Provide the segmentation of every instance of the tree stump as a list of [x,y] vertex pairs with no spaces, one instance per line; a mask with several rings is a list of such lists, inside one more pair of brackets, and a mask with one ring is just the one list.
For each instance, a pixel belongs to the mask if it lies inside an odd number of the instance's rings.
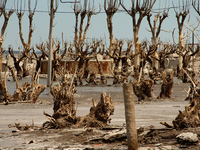
[[161,122],[161,124],[162,124],[169,128],[169,127],[177,129],[182,129],[192,127],[192,128],[199,127],[200,127],[200,96],[200,89],[197,89],[194,95],[194,97],[185,108],[184,112],[179,110],[179,113],[176,118],[172,122],[173,125],[169,124],[165,122]]
[[32,100],[34,104],[36,102],[39,96],[46,88],[46,86],[38,83],[34,84],[34,85],[31,89],[30,91],[29,89],[28,96],[28,100]]
[[111,120],[110,116],[114,114],[114,104],[113,104],[111,96],[107,96],[105,92],[102,92],[101,97],[101,98],[97,106],[93,100],[93,107],[90,108],[90,113],[87,115],[83,117],[79,117],[80,119],[75,126],[76,127],[103,127],[107,125],[107,123],[111,121]]
[[155,96],[153,92],[153,80],[149,79],[144,79],[146,80],[142,80],[139,84],[137,81],[135,81],[132,83],[133,87],[133,90],[135,94],[138,98],[138,101],[144,100],[148,98],[154,98]]
[[11,100],[12,98],[12,96],[8,93],[4,80],[1,80],[0,83],[0,103],[5,102],[7,102]]
[[[46,115],[49,120],[43,124],[43,127],[48,128],[55,128],[76,127],[102,127],[106,126],[109,121],[111,120],[110,115],[112,115],[114,111],[114,105],[111,97],[106,95],[106,93],[102,92],[100,102],[96,105],[94,101],[93,102],[93,107],[91,107],[90,112],[89,114],[83,117],[76,117],[75,103],[74,94],[75,90],[75,86],[70,86],[71,84],[67,83],[69,84],[64,84],[61,86],[55,86],[51,88],[51,93],[54,97],[54,113],[52,116],[48,114],[44,113],[44,115]],[[66,86],[67,88],[64,87]]]
[[171,98],[172,90],[174,81],[173,83],[173,73],[169,72],[166,73],[165,70],[162,74],[162,78],[163,82],[161,87],[161,91],[159,96],[157,97],[158,99],[163,98]]
[[14,93],[13,96],[14,100],[13,98],[13,101],[25,101],[27,98],[27,94],[30,89],[31,89],[31,85],[27,82],[24,82],[22,86],[17,88]]
[[180,111],[179,109],[179,113],[178,115],[172,123],[173,123],[174,128],[178,129],[182,129],[190,127],[200,127],[200,100],[199,102],[200,96],[200,90],[197,90],[197,92],[194,97],[193,100],[190,101],[188,106],[186,106],[184,111]]
[[93,71],[92,73],[88,75],[88,79],[86,79],[86,82],[90,85],[98,85],[100,82],[97,78],[95,73]]

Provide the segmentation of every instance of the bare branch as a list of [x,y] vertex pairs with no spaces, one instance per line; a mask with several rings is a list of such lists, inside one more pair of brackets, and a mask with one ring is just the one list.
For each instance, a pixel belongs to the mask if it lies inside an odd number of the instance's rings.
[[[198,14],[200,17],[200,1],[198,0],[199,1],[196,0],[192,0],[192,5],[195,10]],[[196,6],[196,1],[197,1],[197,5]]]
[[185,38],[192,32],[199,26],[200,22],[197,23],[199,24],[195,27],[191,29],[187,27],[185,28],[187,29],[191,30],[184,36],[182,37]]
[[174,35],[175,27],[172,32],[172,35],[173,41],[176,45],[177,43],[175,41]]

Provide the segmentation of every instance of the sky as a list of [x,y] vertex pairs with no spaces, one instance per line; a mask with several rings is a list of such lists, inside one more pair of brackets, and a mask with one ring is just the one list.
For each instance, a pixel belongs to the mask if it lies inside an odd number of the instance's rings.
[[[73,12],[73,4],[67,3],[61,3],[60,0],[58,2],[58,8],[54,20],[53,37],[54,39],[62,41],[62,33],[63,35],[63,39],[69,43],[73,42],[74,36],[75,16]],[[34,30],[32,38],[32,46],[48,41],[50,21],[49,11],[50,5],[50,0],[38,0],[35,14],[33,18],[33,28]],[[152,10],[155,13],[164,10],[165,8],[169,8],[168,18],[165,19],[162,25],[162,29],[168,32],[161,31],[160,36],[160,40],[164,42],[173,42],[172,36],[172,32],[175,28],[175,42],[178,42],[178,27],[176,18],[175,11],[179,11],[179,1],[177,0],[157,0]],[[86,42],[90,42],[94,39],[104,40],[108,45],[109,41],[109,36],[107,27],[106,16],[103,5],[104,5],[104,0],[94,0],[94,3],[95,7],[98,3],[101,7],[101,13],[93,16],[92,15],[90,27],[87,33],[87,38]],[[114,38],[122,40],[133,40],[133,29],[132,20],[131,16],[124,11],[119,11],[114,15],[113,20],[113,28]],[[4,49],[7,49],[10,44],[15,51],[22,46],[19,36],[19,30],[18,19],[15,11],[10,18],[8,25],[6,29],[5,40],[3,46]],[[151,41],[151,34],[148,30],[150,29],[146,17],[142,21],[140,28],[139,35],[139,39],[141,43],[144,39],[145,40]],[[200,18],[191,5],[192,4],[187,4],[190,12],[187,18],[186,17],[185,26],[188,19],[190,18],[189,25],[194,24],[193,27],[195,27],[198,23],[197,19],[200,19]],[[28,40],[28,30],[29,24],[28,15],[28,11],[26,11],[22,19],[22,24],[23,36],[26,43]],[[7,0],[6,10],[17,9],[17,0]],[[121,0],[128,10],[131,5],[131,0]],[[28,10],[28,0],[18,0],[26,3],[25,10]],[[3,15],[0,19],[0,29],[4,21]],[[33,9],[35,4],[35,0],[31,0],[31,8]],[[199,35],[200,25],[195,31],[195,35]],[[121,6],[118,10],[124,10]],[[194,42],[199,42],[196,38]],[[189,39],[190,43],[193,39]],[[154,18],[154,13],[151,20]],[[70,1],[68,0],[62,0],[65,1]],[[93,0],[88,0],[92,2]],[[83,0],[80,1],[83,3]]]

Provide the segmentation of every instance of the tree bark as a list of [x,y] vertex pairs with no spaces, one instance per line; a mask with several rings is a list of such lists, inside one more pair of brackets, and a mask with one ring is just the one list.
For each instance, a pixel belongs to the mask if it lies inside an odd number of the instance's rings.
[[133,93],[133,89],[132,84],[126,84],[126,82],[123,86],[124,103],[125,107],[126,126],[127,134],[128,149],[131,150],[137,150],[138,148],[137,131],[136,127],[135,114],[134,102]]
[[[153,59],[153,68],[155,68],[155,70],[158,70],[158,55],[156,51],[153,53],[154,58]],[[157,38],[156,37],[152,37],[152,45],[156,47],[157,43]],[[156,58],[157,58],[157,59],[156,60]]]

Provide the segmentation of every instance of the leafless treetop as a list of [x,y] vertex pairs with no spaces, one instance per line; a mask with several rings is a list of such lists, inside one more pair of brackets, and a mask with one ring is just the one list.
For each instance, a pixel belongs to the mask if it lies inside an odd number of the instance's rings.
[[0,0],[0,16],[1,16],[5,8],[7,1],[8,0]]
[[[104,0],[104,8],[107,14],[113,14],[119,9],[120,3],[119,4],[118,0]],[[108,3],[108,7],[107,5]]]
[[200,15],[200,1],[198,0],[192,0],[192,5],[196,12]]
[[[146,16],[151,10],[156,1],[157,0],[133,0],[131,1],[132,5],[131,10],[129,10],[122,4],[121,0],[120,1],[120,3],[123,8],[133,19],[133,25],[136,26],[140,26],[140,24],[144,16]],[[139,17],[136,23],[136,14],[139,14]]]

